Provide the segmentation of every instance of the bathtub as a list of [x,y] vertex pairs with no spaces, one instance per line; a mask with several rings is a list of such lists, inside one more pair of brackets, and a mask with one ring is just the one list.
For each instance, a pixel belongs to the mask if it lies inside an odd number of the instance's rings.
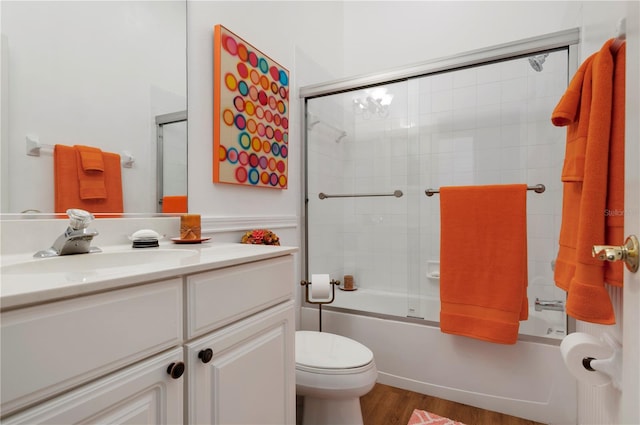
[[[379,290],[364,288],[352,292],[337,290],[335,299],[331,306],[345,309],[371,312],[386,315],[401,317],[413,317],[432,322],[439,322],[440,303],[438,298],[426,296],[407,296],[407,294],[395,292],[387,292]],[[529,306],[529,319],[520,323],[520,335],[549,338],[560,341],[566,334],[566,327],[565,316],[563,312],[546,310],[537,312],[533,304]]]
[[[441,333],[437,323],[439,308],[435,299],[425,298],[408,302],[430,304],[437,317],[423,320],[406,320],[408,300],[404,295],[383,294],[374,290],[359,289],[353,292],[336,291],[336,301],[322,309],[322,330],[347,336],[366,345],[373,351],[379,374],[377,382],[547,424],[576,424],[576,381],[569,373],[561,358],[558,338],[522,338],[514,345],[495,344],[469,338]],[[302,305],[299,324],[303,330],[318,330],[318,310],[314,306]],[[549,323],[546,312],[538,314],[531,308],[532,319],[529,324],[546,336],[549,328],[555,333],[557,323]],[[357,312],[366,304],[370,310],[373,303],[377,303],[378,313],[391,315],[384,317]],[[551,335],[561,339],[563,335]]]

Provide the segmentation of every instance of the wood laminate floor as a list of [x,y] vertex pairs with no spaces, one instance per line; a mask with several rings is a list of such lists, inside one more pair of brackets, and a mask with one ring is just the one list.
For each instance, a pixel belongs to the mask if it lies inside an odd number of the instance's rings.
[[461,422],[467,425],[544,425],[536,422],[449,401],[426,395],[381,384],[376,384],[373,390],[362,398],[361,403],[364,425],[407,425],[414,409],[426,410],[441,416]]

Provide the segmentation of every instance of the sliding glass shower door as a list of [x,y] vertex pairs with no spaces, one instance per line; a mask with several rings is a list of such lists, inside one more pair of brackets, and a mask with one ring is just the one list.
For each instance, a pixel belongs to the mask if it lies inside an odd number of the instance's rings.
[[529,185],[543,184],[547,190],[541,194],[531,192],[527,194],[529,297],[532,313],[530,321],[521,325],[521,333],[562,338],[566,329],[566,317],[562,311],[535,311],[535,298],[564,302],[565,293],[554,286],[552,264],[556,254],[562,200],[560,174],[564,152],[564,129],[552,127],[550,114],[566,88],[569,74],[568,49],[557,49],[529,55],[449,69],[358,89],[324,94],[306,99],[307,242],[308,274],[329,273],[335,279],[342,280],[345,275],[353,275],[357,291],[337,290],[334,306],[371,313],[439,321],[439,279],[440,209],[439,196],[425,197],[425,189],[448,186],[525,183]]
[[[407,170],[409,160],[408,87],[407,81],[311,99],[307,103],[307,149],[308,199],[307,203],[309,275],[316,273],[330,273],[333,278],[342,280],[346,274],[354,277],[356,287],[376,291],[396,293],[401,306],[397,313],[406,315],[406,284],[409,280],[410,260],[408,253],[408,223],[417,221],[408,214],[408,206],[416,197],[409,185]],[[358,302],[358,309],[379,313],[379,308],[370,303]],[[352,294],[340,293],[338,298],[346,302]],[[414,245],[415,252],[419,252],[419,245]]]

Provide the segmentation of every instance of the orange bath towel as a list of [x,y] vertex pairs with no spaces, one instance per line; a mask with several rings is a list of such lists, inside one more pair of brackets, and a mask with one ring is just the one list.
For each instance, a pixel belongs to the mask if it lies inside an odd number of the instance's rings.
[[77,171],[79,186],[79,195],[81,199],[86,200],[107,199],[107,193],[104,176],[104,167],[103,154],[100,149],[92,147],[79,145],[75,145],[77,160]]
[[163,196],[162,211],[164,213],[184,213],[188,212],[188,203],[187,196]]
[[[554,277],[557,286],[567,291],[566,311],[571,316],[584,321],[603,324],[615,324],[613,308],[605,286],[605,264],[592,256],[592,247],[621,237],[622,218],[606,217],[608,208],[621,212],[623,208],[624,184],[624,100],[613,99],[614,60],[610,49],[611,39],[599,51],[588,58],[581,66],[571,82],[569,88],[553,112],[552,121],[555,126],[567,126],[565,161],[562,174],[563,188],[562,222],[559,241],[559,248]],[[621,285],[621,271],[617,265],[607,267],[613,283]],[[624,74],[620,77],[618,70],[616,86],[624,92]],[[618,114],[623,115],[612,120],[613,104]],[[612,133],[617,138],[614,144],[611,139]]]
[[528,319],[527,280],[526,184],[518,185],[498,185],[467,187],[441,187],[440,192],[441,227],[440,266],[440,293],[441,303],[440,324],[442,332],[461,335],[497,343],[510,344],[516,343],[519,330],[519,321]]
[[[614,56],[613,97],[612,106],[612,116],[609,153],[609,169],[607,193],[605,240],[606,244],[619,246],[624,244],[625,237],[624,232],[624,213],[625,137],[625,93],[626,43],[623,43]],[[622,286],[624,266],[622,262],[605,262],[605,283],[616,286]]]
[[72,147],[58,144],[54,148],[54,197],[55,203],[54,208],[56,213],[63,213],[70,208],[80,208],[95,213],[120,213],[124,212],[123,203],[120,156],[114,153],[102,152],[103,157],[105,180],[105,187],[107,195],[106,199],[80,199],[80,186],[78,178],[78,162],[76,149]]

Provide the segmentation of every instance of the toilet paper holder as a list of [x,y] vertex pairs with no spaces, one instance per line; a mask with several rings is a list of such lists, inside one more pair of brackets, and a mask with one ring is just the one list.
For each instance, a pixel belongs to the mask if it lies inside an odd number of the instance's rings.
[[310,281],[304,280],[301,281],[300,284],[305,287],[305,292],[306,302],[313,304],[328,304],[333,302],[335,298],[335,286],[338,286],[342,283],[338,280],[333,279],[330,281],[331,287],[331,298],[327,301],[311,301],[309,297],[309,287],[312,283]]
[[612,385],[615,389],[622,390],[622,345],[611,335],[606,332],[602,334],[601,340],[613,350],[611,357],[604,359],[598,359],[590,357],[584,357],[582,363],[584,368],[593,372],[598,371],[610,376]]
[[[578,379],[586,378],[585,383],[598,386],[610,383],[617,390],[622,391],[622,345],[616,338],[606,332],[602,334],[600,338],[587,334],[578,332],[571,334],[564,338],[561,344],[561,350],[565,363],[573,375]],[[581,364],[573,362],[566,357],[572,346],[577,349],[578,345],[573,344],[582,344],[585,351],[582,355]],[[587,377],[592,373],[597,374],[596,381],[589,382],[590,378]],[[574,359],[579,362],[581,357]],[[582,368],[583,372],[579,372]]]

